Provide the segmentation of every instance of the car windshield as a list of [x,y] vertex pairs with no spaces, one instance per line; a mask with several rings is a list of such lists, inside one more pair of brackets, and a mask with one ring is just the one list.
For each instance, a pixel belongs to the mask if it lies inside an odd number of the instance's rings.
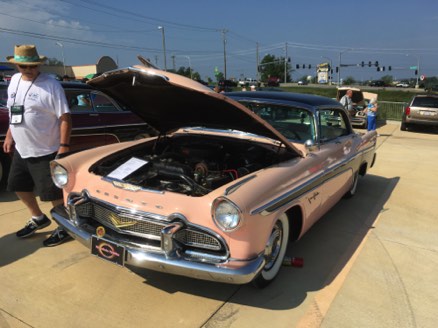
[[284,106],[276,104],[262,104],[258,103],[242,102],[242,104],[266,121],[288,139],[295,142],[304,143],[309,140],[315,141],[315,129],[313,115],[308,110],[288,106]]
[[434,108],[438,108],[438,97],[416,97],[413,101],[412,106],[421,107],[427,107]]

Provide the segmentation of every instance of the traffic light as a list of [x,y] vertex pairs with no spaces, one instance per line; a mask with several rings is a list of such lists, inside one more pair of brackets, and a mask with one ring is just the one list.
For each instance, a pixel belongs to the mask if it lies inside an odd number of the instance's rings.
[[311,64],[309,64],[308,67],[308,69],[311,69]]
[[364,61],[361,62],[361,67],[364,67]]
[[304,65],[303,63],[302,68],[305,69],[305,64]]
[[296,69],[299,69],[300,68],[299,64],[296,64]]
[[418,75],[418,70],[415,70],[415,75]]
[[376,71],[377,70],[378,73],[380,71],[380,67],[377,67]]
[[378,67],[379,66],[379,62],[377,61],[375,61],[375,66]]
[[337,66],[336,68],[336,73],[340,72],[339,71],[339,68]]
[[370,61],[369,60],[368,66],[371,67],[372,66],[372,62]]
[[388,71],[391,71],[392,69],[392,67],[390,66],[388,66]]

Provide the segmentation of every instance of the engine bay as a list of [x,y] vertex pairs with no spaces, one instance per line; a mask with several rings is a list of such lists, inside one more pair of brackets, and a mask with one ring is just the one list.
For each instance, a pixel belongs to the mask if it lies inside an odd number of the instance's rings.
[[175,135],[171,137],[161,137],[108,156],[91,167],[90,171],[101,176],[106,177],[132,158],[141,160],[144,165],[134,170],[121,180],[127,183],[149,189],[160,191],[167,191],[185,194],[191,196],[202,196],[217,188],[251,173],[286,160],[294,158],[296,155],[287,152],[284,147],[267,144],[256,143],[252,141],[233,138],[203,136],[183,136]]

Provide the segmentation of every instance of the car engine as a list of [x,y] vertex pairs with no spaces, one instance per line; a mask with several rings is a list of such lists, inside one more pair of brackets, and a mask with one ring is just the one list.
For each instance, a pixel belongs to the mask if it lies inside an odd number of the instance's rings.
[[180,193],[192,196],[202,196],[219,187],[253,172],[288,159],[295,157],[279,146],[255,143],[251,141],[227,138],[183,136],[168,138],[159,138],[154,142],[147,142],[139,146],[133,147],[112,155],[95,164],[90,170],[96,174],[105,176],[133,157],[145,160],[146,164],[123,179],[124,182],[147,189]]

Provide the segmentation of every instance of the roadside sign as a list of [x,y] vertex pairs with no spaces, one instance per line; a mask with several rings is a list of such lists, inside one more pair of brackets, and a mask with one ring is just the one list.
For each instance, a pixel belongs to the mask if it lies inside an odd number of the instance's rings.
[[421,82],[422,81],[426,79],[426,76],[425,75],[421,75],[420,78]]
[[410,68],[408,69],[415,70],[417,69],[417,66],[410,66]]

